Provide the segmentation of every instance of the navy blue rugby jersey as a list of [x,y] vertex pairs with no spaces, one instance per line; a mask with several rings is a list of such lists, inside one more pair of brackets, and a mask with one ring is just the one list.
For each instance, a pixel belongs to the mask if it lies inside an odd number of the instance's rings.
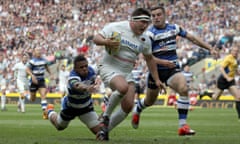
[[33,74],[37,79],[38,80],[43,80],[45,79],[44,74],[45,74],[46,66],[48,65],[48,61],[46,59],[42,58],[33,58],[27,63],[27,67],[31,70]]
[[[177,64],[176,65],[178,68],[178,58],[176,50],[177,48],[177,39],[176,41],[177,36],[186,37],[187,33],[186,31],[182,29],[179,25],[175,24],[169,24],[167,23],[165,28],[161,29],[159,29],[153,26],[149,27],[149,28],[146,33],[150,38],[152,43],[152,51],[154,56],[159,58],[171,61],[172,61]],[[158,64],[158,69],[167,69],[169,68],[159,65]]]
[[88,76],[86,77],[81,77],[76,71],[72,70],[70,73],[68,80],[68,86],[67,84],[68,93],[67,98],[68,96],[68,106],[76,108],[83,108],[89,106],[92,102],[91,95],[92,94],[86,91],[82,91],[76,90],[73,88],[73,85],[77,82],[84,83],[82,84],[90,85],[94,84],[96,76],[96,74],[93,68],[89,66],[88,69]]

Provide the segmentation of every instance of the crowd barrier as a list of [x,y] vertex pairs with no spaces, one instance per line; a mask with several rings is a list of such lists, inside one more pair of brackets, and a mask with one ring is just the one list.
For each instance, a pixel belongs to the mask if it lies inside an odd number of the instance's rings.
[[[229,95],[225,95],[227,96],[221,96],[219,100],[211,100],[211,98],[207,96],[203,96],[200,100],[198,96],[197,98],[198,100],[195,106],[201,108],[235,108],[235,104],[234,97]],[[56,104],[60,104],[61,94],[57,93],[48,93],[47,96],[48,102],[51,103]],[[8,93],[7,95],[6,93],[7,99],[7,104],[17,104],[19,97],[19,93]],[[155,104],[156,105],[160,105],[164,107],[167,107],[168,96],[166,95],[160,95],[159,94],[158,99]],[[95,105],[100,105],[102,101],[103,95],[101,94],[93,94],[92,96]],[[37,99],[33,102],[26,100],[26,104],[40,104],[40,96],[41,95],[37,94]],[[140,98],[146,97],[144,96],[146,95],[142,94],[141,93]],[[1,92],[0,94],[1,96]]]

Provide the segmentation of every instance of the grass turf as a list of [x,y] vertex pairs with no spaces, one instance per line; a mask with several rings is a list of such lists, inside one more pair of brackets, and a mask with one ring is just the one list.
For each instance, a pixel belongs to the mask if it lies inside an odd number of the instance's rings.
[[[16,105],[7,105],[8,111],[0,112],[0,144],[74,144],[93,144],[97,143],[118,144],[231,144],[240,144],[240,123],[237,118],[235,109],[213,109],[199,108],[189,112],[188,124],[198,133],[194,136],[190,137],[179,137],[177,134],[178,123],[176,110],[174,108],[152,107],[145,110],[142,114],[139,128],[136,130],[131,127],[131,115],[122,123],[120,125],[110,132],[110,142],[100,142],[95,140],[95,136],[77,119],[73,120],[70,124],[68,128],[60,132],[55,129],[48,120],[42,120],[42,113],[39,105],[32,105],[28,104],[26,107],[26,113],[18,113],[16,109]],[[97,112],[100,114],[100,108],[96,107]],[[56,106],[56,111],[59,111],[59,105]]]

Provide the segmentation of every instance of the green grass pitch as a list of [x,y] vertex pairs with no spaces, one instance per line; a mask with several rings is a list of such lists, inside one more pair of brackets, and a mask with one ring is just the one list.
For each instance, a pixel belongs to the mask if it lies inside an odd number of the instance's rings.
[[[43,120],[41,116],[42,113],[39,105],[33,105],[27,104],[26,109],[26,113],[18,113],[17,110],[16,105],[11,105],[7,105],[8,111],[0,112],[0,144],[93,144],[97,143],[118,144],[240,144],[240,121],[238,121],[235,109],[217,109],[197,108],[193,111],[189,111],[188,122],[191,127],[198,133],[194,136],[188,137],[179,137],[177,134],[178,123],[176,110],[174,108],[152,107],[145,110],[142,115],[139,129],[136,130],[131,127],[131,115],[129,115],[127,119],[112,131],[110,133],[110,142],[100,142],[95,140],[95,136],[81,123],[76,119],[71,122],[68,128],[60,132],[55,129],[48,120]],[[100,109],[97,105],[96,110],[100,115]],[[59,109],[59,105],[58,104],[55,109],[58,113]]]

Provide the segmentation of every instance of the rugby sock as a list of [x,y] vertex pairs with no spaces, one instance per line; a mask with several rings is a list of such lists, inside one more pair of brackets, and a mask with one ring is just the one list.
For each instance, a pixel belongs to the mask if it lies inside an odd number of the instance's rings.
[[25,99],[23,98],[24,99],[20,98],[19,100],[21,109],[21,112],[25,112]]
[[143,109],[145,109],[147,107],[144,103],[144,98],[140,100],[139,100],[137,104],[137,106],[135,110],[136,112],[141,113]]
[[179,115],[178,114],[179,123],[179,127],[181,127],[186,124],[186,122],[189,106],[189,99],[188,97],[180,96],[177,102],[178,113]]
[[46,109],[47,105],[47,100],[43,99],[45,100],[41,100],[41,107],[43,111]]
[[240,118],[240,101],[236,101],[236,108],[238,115],[239,120]]
[[4,110],[5,108],[6,101],[6,97],[7,96],[3,95],[1,97],[1,109]]
[[108,104],[106,108],[106,110],[103,115],[104,116],[110,116],[114,109],[118,104],[122,98],[122,96],[116,89],[111,95],[109,98],[109,100]]
[[64,97],[61,97],[60,101],[61,105],[62,103],[63,105]]
[[111,115],[108,129],[109,129],[109,132],[111,130],[124,120],[128,115],[128,113],[124,112],[121,106],[120,106],[118,110],[117,110]]
[[53,110],[48,110],[48,116],[50,119],[52,115],[57,115],[57,113]]
[[30,100],[30,94],[26,94],[25,97],[27,100]]

